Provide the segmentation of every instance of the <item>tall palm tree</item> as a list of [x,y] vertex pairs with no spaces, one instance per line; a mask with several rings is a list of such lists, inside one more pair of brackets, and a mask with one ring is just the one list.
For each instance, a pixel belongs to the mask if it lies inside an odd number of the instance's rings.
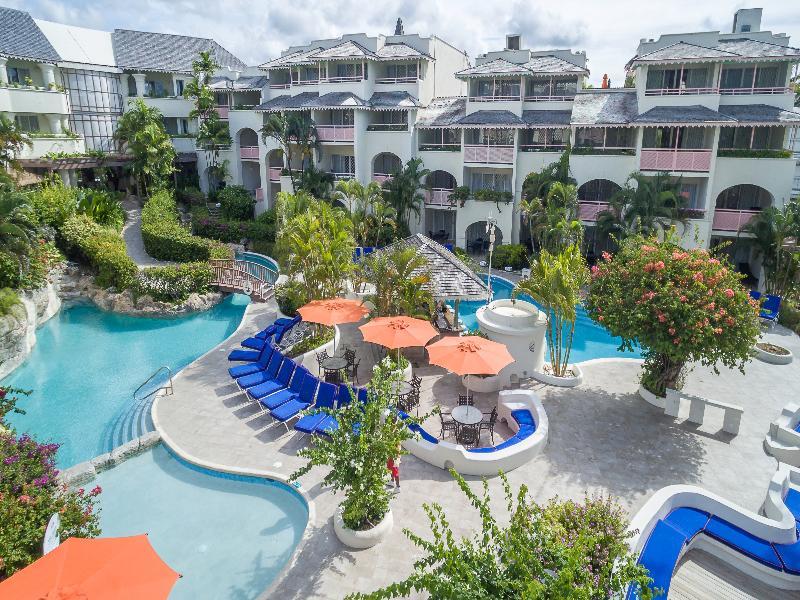
[[522,191],[521,195],[523,199],[530,201],[536,198],[545,198],[553,184],[559,182],[563,184],[576,184],[575,179],[571,177],[569,165],[570,151],[569,145],[561,155],[558,160],[544,167],[541,171],[529,173],[523,182]]
[[597,213],[597,228],[602,235],[613,235],[620,240],[631,235],[640,234],[644,236],[663,234],[676,222],[685,225],[687,221],[683,212],[686,206],[686,198],[680,193],[681,179],[673,180],[667,172],[660,172],[653,176],[635,172],[630,175],[626,181],[625,186],[610,199],[608,208]]
[[583,227],[577,218],[578,210],[577,190],[576,185],[555,181],[548,184],[546,196],[542,198],[536,197],[522,200],[520,204],[521,213],[528,223],[532,240],[538,249],[545,249],[555,254],[565,247],[582,240],[583,236]]
[[434,300],[428,285],[431,278],[427,268],[428,264],[425,258],[418,254],[415,248],[397,246],[368,256],[361,262],[362,279],[372,282],[375,287],[375,293],[368,298],[375,307],[372,316],[391,316],[404,315],[427,319],[432,316]]
[[12,168],[16,170],[20,168],[16,157],[22,150],[26,146],[32,146],[32,142],[28,136],[21,130],[16,125],[13,119],[8,118],[4,113],[0,113],[0,169]]
[[309,114],[304,112],[282,112],[270,114],[260,131],[265,144],[269,138],[274,140],[281,148],[286,159],[286,168],[288,169],[293,191],[297,191],[297,186],[294,174],[292,170],[295,154],[299,156],[301,163],[306,159],[311,159],[315,151],[319,151],[320,146],[315,123]]
[[412,213],[419,218],[424,200],[423,190],[428,188],[424,182],[430,173],[429,169],[424,168],[422,158],[412,158],[404,166],[401,171],[396,174],[390,179],[384,182],[385,198],[394,208],[397,213],[398,227],[404,235],[409,231],[409,221]]
[[753,242],[757,253],[761,258],[765,276],[765,285],[767,293],[785,296],[796,282],[797,276],[800,269],[800,255],[797,250],[797,244],[800,239],[800,202],[796,198],[779,209],[775,207],[768,207],[762,210],[743,226],[742,231],[753,235]]

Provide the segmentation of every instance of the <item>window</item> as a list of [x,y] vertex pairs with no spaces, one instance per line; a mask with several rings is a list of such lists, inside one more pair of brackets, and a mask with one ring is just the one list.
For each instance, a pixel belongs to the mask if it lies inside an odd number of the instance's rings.
[[506,49],[511,50],[519,50],[521,43],[521,35],[506,35]]
[[396,155],[389,153],[382,153],[375,157],[373,168],[375,174],[394,174],[400,172],[402,165],[400,159]]
[[473,172],[471,178],[471,189],[473,192],[481,189],[491,189],[497,191],[511,191],[511,179],[510,175],[502,173],[484,172]]
[[348,155],[332,155],[331,159],[332,161],[332,171],[337,174],[348,174],[355,175],[355,161],[354,156]]
[[709,68],[677,68],[675,69],[649,69],[646,82],[646,89],[692,89],[708,87],[709,75]]
[[420,150],[435,151],[459,151],[461,144],[461,135],[459,130],[443,128],[435,129],[420,129]]
[[684,183],[681,187],[680,195],[686,199],[686,209],[702,210],[705,208],[702,204],[702,196],[700,192],[700,184],[696,183]]
[[784,128],[762,127],[727,127],[721,129],[720,133],[719,146],[720,149],[782,149],[784,134]]
[[37,115],[16,115],[15,118],[15,123],[17,128],[23,131],[28,132],[35,132],[39,131],[39,123]]
[[337,63],[334,77],[339,78],[355,79],[366,78],[366,67],[361,63]]
[[183,96],[184,92],[184,88],[185,82],[181,79],[177,79],[175,82],[175,88],[176,96]]
[[527,86],[527,96],[532,97],[548,98],[552,96],[559,97],[567,97],[574,96],[577,92],[578,82],[577,78],[556,79],[552,78],[528,79]]
[[189,133],[189,128],[188,119],[180,118],[178,121],[178,133],[184,135]]
[[515,98],[520,96],[520,79],[482,79],[477,81],[475,96],[482,97],[500,97]]
[[407,111],[401,110],[389,110],[385,111],[376,111],[374,123],[378,124],[407,125]]
[[354,110],[327,110],[330,125],[354,126]]
[[9,83],[16,83],[24,85],[26,79],[30,79],[31,76],[30,69],[26,68],[16,67],[7,67],[7,71],[8,79]]
[[671,148],[688,149],[704,149],[705,129],[698,127],[658,127],[656,128],[645,128],[643,136],[643,148],[667,149]]
[[399,79],[416,79],[418,74],[417,71],[417,63],[412,63],[408,64],[387,65],[386,74],[386,78]]
[[166,97],[166,91],[162,81],[145,80],[145,96],[156,98]]
[[514,131],[511,129],[467,129],[465,132],[467,144],[478,145],[489,145],[493,146],[504,145],[514,145]]

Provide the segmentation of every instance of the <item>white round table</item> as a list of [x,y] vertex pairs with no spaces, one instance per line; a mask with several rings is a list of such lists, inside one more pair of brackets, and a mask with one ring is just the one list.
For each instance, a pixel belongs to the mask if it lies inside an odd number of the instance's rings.
[[483,419],[483,415],[481,411],[473,406],[465,405],[461,405],[453,408],[451,412],[451,415],[454,420],[463,425],[476,425]]

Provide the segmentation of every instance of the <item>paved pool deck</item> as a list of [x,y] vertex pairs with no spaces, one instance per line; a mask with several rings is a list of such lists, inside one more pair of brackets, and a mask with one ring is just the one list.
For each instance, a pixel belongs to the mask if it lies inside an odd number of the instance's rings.
[[[757,512],[777,464],[761,447],[769,423],[789,401],[797,399],[800,365],[776,366],[754,360],[746,366],[746,375],[724,368],[719,376],[699,366],[688,376],[685,391],[744,406],[740,435],[733,437],[721,431],[722,417],[710,409],[702,428],[668,417],[636,395],[639,364],[633,360],[584,363],[584,383],[575,389],[559,389],[528,381],[523,385],[539,392],[550,421],[550,440],[542,455],[508,475],[513,486],[526,483],[534,500],[543,501],[555,496],[578,499],[589,493],[612,494],[632,515],[653,492],[665,486],[680,483],[698,485]],[[341,499],[320,484],[324,471],[317,468],[301,480],[304,492],[314,505],[306,534],[290,565],[262,598],[341,598],[353,591],[368,592],[408,575],[419,552],[401,531],[406,527],[424,535],[429,531],[422,503],[435,501],[443,506],[457,535],[473,532],[479,520],[448,473],[410,456],[403,457],[401,466],[402,490],[391,502],[395,525],[389,537],[372,549],[352,552],[341,545],[334,534],[330,518]],[[154,408],[154,419],[167,444],[189,460],[221,469],[285,478],[303,462],[296,454],[309,440],[298,434],[286,434],[283,426],[268,428],[269,417],[254,417],[255,410],[227,376],[227,354],[239,341],[269,324],[276,316],[276,307],[272,303],[251,306],[237,334],[183,370],[174,382],[174,395],[159,399]],[[458,379],[435,367],[425,366],[414,371],[423,378],[423,403],[452,398],[464,390]],[[796,356],[800,355],[800,337],[776,325],[764,338],[790,348]],[[489,480],[499,514],[504,514],[499,478]],[[352,340],[356,330],[344,328],[343,336]],[[477,489],[479,478],[468,478]]]

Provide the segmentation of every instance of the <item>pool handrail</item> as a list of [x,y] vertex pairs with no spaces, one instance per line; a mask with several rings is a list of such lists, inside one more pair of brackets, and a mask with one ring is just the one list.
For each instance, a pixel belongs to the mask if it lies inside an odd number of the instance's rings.
[[[173,391],[173,373],[170,367],[166,365],[162,365],[139,386],[136,389],[133,393],[133,398],[134,402],[148,398],[154,395],[163,389],[166,395],[172,395]],[[168,384],[165,386],[161,386],[150,392],[141,398],[137,398],[137,393],[140,391],[164,370],[166,370],[168,375]]]

